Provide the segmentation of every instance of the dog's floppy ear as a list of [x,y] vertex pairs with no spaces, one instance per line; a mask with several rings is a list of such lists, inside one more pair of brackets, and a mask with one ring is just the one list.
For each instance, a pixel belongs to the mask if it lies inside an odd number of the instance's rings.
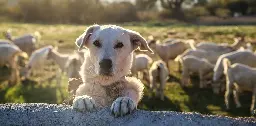
[[134,31],[130,30],[127,30],[130,37],[130,40],[132,44],[132,46],[134,50],[138,48],[139,48],[140,51],[149,51],[153,54],[154,53],[148,45],[147,41],[138,33]]
[[90,26],[86,29],[84,33],[77,38],[75,43],[77,43],[75,44],[79,47],[79,51],[83,46],[87,46],[85,45],[87,44],[89,39],[92,34],[96,29],[100,28],[100,26],[98,25],[94,25]]

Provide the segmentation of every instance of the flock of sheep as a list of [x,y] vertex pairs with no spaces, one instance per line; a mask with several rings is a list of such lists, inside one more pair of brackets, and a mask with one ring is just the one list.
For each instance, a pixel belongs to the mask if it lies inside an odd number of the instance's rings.
[[[34,75],[42,70],[42,66],[47,63],[46,62],[47,60],[51,60],[55,62],[59,67],[61,72],[63,73],[65,72],[69,78],[76,78],[80,75],[79,74],[78,72],[83,61],[83,53],[81,52],[76,51],[75,50],[73,54],[63,54],[58,52],[58,48],[54,48],[53,46],[47,46],[40,48],[37,49],[36,47],[40,38],[41,37],[39,32],[35,32],[35,34],[28,34],[15,38],[14,39],[11,35],[11,31],[9,29],[8,31],[3,33],[7,40],[0,40],[0,52],[1,50],[0,59],[0,66],[1,68],[6,67],[10,69],[10,76],[5,76],[5,78],[1,78],[1,80],[8,80],[8,85],[13,85],[17,83],[22,79],[27,79],[32,75]],[[24,67],[21,67],[19,63],[22,61],[23,60],[27,61]]]
[[149,47],[153,49],[155,54],[157,54],[161,60],[156,61],[149,67],[153,60],[148,56],[144,54],[135,56],[135,59],[132,70],[132,73],[136,73],[134,71],[146,70],[149,74],[150,86],[151,91],[156,90],[157,95],[164,101],[164,95],[163,91],[168,77],[170,68],[169,65],[169,60],[173,60],[179,64],[179,69],[182,73],[181,84],[182,87],[187,86],[190,82],[190,74],[197,74],[200,79],[199,88],[205,88],[210,86],[213,90],[213,92],[217,94],[221,91],[226,90],[225,95],[225,100],[226,108],[229,109],[229,97],[233,90],[234,96],[234,100],[236,104],[236,107],[241,107],[239,100],[238,93],[242,91],[252,91],[252,102],[250,111],[253,113],[256,96],[256,79],[254,78],[256,74],[256,54],[252,51],[253,49],[250,43],[245,42],[244,36],[240,37],[234,38],[234,43],[230,45],[226,43],[219,44],[210,42],[203,42],[197,43],[193,40],[179,40],[171,39],[161,43],[155,40],[153,36],[149,36],[148,41]]
[[[246,43],[244,37],[235,38],[234,43],[230,45],[226,43],[219,44],[208,42],[195,43],[195,40],[189,40],[171,39],[160,44],[153,36],[149,36],[148,41],[149,47],[153,49],[155,54],[153,54],[158,56],[160,60],[154,61],[150,56],[152,55],[142,54],[134,54],[132,63],[131,74],[141,79],[145,78],[149,82],[151,91],[156,90],[156,94],[164,101],[164,88],[170,73],[169,74],[170,67],[168,61],[173,60],[179,64],[179,69],[182,73],[181,86],[188,86],[191,74],[198,74],[200,79],[199,87],[204,88],[209,86],[212,87],[214,93],[218,93],[225,90],[225,103],[228,110],[229,106],[229,97],[233,90],[236,107],[241,107],[238,95],[243,90],[251,91],[253,96],[252,97],[251,112],[253,112],[256,95],[256,69],[256,55],[252,50],[250,43]],[[81,66],[84,61],[84,53],[86,53],[86,49],[80,51],[76,51],[72,54],[61,54],[58,49],[51,46],[47,46],[37,49],[36,46],[39,40],[40,36],[38,32],[34,34],[28,34],[17,38],[13,38],[10,31],[8,31],[3,33],[7,40],[0,40],[0,67],[8,67],[11,71],[11,75],[6,78],[10,85],[16,84],[20,80],[20,76],[27,78],[34,74],[41,69],[46,60],[52,59],[59,67],[62,73],[66,73],[67,77],[79,79],[79,71]],[[24,68],[21,68],[18,64],[22,58],[29,58]],[[80,85],[72,85],[72,80],[70,80],[69,91],[73,91]],[[142,75],[146,75],[146,77],[142,77]],[[226,79],[226,83],[222,82]]]

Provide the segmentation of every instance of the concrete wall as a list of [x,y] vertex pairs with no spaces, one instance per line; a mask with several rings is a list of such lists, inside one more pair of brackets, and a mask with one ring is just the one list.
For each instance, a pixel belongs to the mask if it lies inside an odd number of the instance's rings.
[[249,125],[256,125],[256,118],[237,118],[223,117],[207,115],[203,115],[196,113],[185,113],[166,111],[158,112],[154,112],[139,110],[136,111],[130,115],[123,117],[116,118],[111,115],[109,107],[92,113],[82,113],[72,110],[71,106],[58,105],[54,104],[47,104],[41,103],[43,104],[0,104],[0,126],[9,125],[62,125],[95,125],[99,126],[104,125],[141,125],[145,126],[156,125],[160,126],[163,125],[173,126],[180,125],[186,125],[193,126],[204,125],[211,126],[209,125],[217,126],[222,125],[226,126],[231,125],[240,125],[244,126]]

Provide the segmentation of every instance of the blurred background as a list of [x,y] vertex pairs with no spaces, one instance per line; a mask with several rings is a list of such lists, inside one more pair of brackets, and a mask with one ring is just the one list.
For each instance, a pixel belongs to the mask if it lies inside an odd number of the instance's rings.
[[[33,65],[29,66],[31,64],[33,55],[28,53],[28,56],[18,56],[14,63],[15,70],[9,65],[0,66],[0,103],[17,103],[34,102],[39,103],[43,102],[48,103],[57,103],[59,104],[73,96],[68,90],[68,82],[69,74],[58,61],[54,56],[49,59],[50,50],[60,57],[71,57],[78,54],[77,49],[74,43],[76,38],[91,24],[116,24],[139,32],[146,38],[151,35],[161,42],[167,39],[194,39],[196,43],[201,41],[232,44],[234,38],[240,35],[245,36],[245,41],[250,42],[253,48],[256,41],[256,0],[0,0],[0,32],[3,33],[0,37],[0,41],[14,43],[17,38],[31,35],[34,44],[33,51],[39,49],[39,56],[33,56],[44,59],[37,62],[43,62],[40,68],[36,68],[34,73],[27,77],[28,69],[32,69]],[[231,109],[227,111],[224,104],[224,93],[217,95],[213,93],[211,88],[200,89],[196,86],[199,82],[197,75],[192,77],[192,85],[184,88],[180,86],[181,73],[177,72],[178,64],[170,60],[170,76],[164,90],[165,97],[164,101],[158,98],[152,97],[152,94],[148,90],[149,81],[143,80],[146,86],[144,97],[139,105],[139,109],[150,110],[164,110],[194,112],[199,112],[205,114],[213,114],[233,116],[251,116],[249,110],[251,103],[251,91],[240,94],[242,107],[237,109],[231,99]],[[13,82],[12,73],[17,73],[18,78]],[[72,63],[77,63],[76,59],[71,59]],[[158,56],[150,56],[154,59],[158,59]],[[0,59],[2,55],[6,55],[1,50]],[[23,51],[22,47],[16,44]]]
[[53,0],[0,0],[1,9],[0,12],[1,16],[1,20],[11,21],[41,23],[72,23],[81,24],[104,23],[118,23],[131,22],[158,21],[175,19],[187,22],[198,23],[218,23],[225,22],[230,24],[235,23],[245,23],[249,22],[252,23],[256,20],[252,16],[256,15],[256,4],[255,0]]

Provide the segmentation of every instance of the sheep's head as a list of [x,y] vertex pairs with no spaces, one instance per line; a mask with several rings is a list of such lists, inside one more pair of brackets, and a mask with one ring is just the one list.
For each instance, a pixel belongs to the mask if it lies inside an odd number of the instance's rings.
[[123,28],[118,26],[112,25],[95,25],[88,27],[86,31],[76,39],[76,44],[80,49],[84,47],[88,48],[89,52],[90,59],[93,64],[96,75],[103,76],[114,76],[119,73],[123,73],[128,74],[131,67],[132,59],[132,54],[134,50],[138,49],[141,51],[152,51],[149,47],[146,40],[138,33],[134,31],[126,29]]
[[158,41],[151,35],[152,36],[148,36],[148,41],[147,39],[149,47],[153,48],[154,50],[155,48],[155,47]]
[[3,32],[3,36],[9,40],[12,41],[13,40],[12,37],[11,33],[11,29],[6,30],[8,31]]

